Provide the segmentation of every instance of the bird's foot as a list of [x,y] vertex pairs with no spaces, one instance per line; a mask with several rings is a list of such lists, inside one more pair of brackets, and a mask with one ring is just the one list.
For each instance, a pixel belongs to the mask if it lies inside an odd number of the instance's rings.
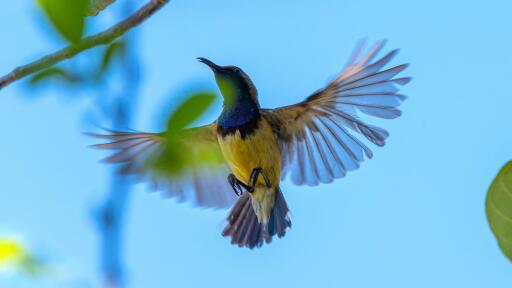
[[260,167],[258,167],[253,169],[250,177],[249,182],[253,188],[256,186],[258,179],[258,177],[261,175],[263,177],[265,184],[267,188],[271,188],[271,184],[266,174],[262,168]]
[[257,184],[258,178],[260,175],[263,177],[265,184],[267,188],[271,188],[271,184],[267,176],[264,171],[261,167],[257,167],[252,170],[249,180],[249,185],[248,185],[236,178],[236,176],[232,173],[228,175],[227,179],[230,185],[237,196],[241,196],[243,193],[243,188],[250,193],[254,192],[254,190]]
[[245,189],[247,191],[252,193],[254,191],[254,187],[251,187],[247,185],[238,179],[236,177],[234,174],[229,174],[227,179],[232,188],[237,196],[241,196],[243,193],[243,189]]
[[227,178],[228,181],[234,192],[237,196],[241,196],[243,192],[241,185],[237,182],[239,182],[237,178],[233,175],[235,174],[229,174]]

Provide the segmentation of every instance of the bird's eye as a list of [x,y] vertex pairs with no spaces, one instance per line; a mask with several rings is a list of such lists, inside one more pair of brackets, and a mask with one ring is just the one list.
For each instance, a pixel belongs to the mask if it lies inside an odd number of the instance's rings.
[[236,68],[234,69],[235,73],[240,74],[241,72],[242,71],[238,68]]

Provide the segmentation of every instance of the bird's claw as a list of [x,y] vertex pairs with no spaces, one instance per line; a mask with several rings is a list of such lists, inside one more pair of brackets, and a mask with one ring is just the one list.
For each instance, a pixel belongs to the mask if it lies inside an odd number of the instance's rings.
[[252,170],[249,180],[249,185],[242,182],[233,174],[229,174],[227,179],[230,185],[237,196],[241,196],[243,193],[243,188],[250,193],[254,192],[255,188],[257,184],[258,178],[260,175],[263,177],[265,184],[267,188],[271,188],[271,184],[267,176],[261,167],[257,167]]
[[267,188],[271,188],[271,184],[266,174],[262,168],[260,167],[258,167],[253,169],[249,180],[249,183],[252,183],[253,188],[256,184],[260,175],[263,177],[265,184]]
[[234,191],[237,196],[241,196],[243,193],[243,191],[241,185],[239,184],[239,180],[236,178],[234,174],[230,174],[229,176],[228,174],[228,181]]

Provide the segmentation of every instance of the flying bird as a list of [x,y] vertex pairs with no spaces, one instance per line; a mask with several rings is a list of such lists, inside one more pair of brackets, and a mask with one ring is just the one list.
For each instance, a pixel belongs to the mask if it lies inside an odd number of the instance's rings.
[[181,141],[193,149],[206,146],[218,154],[220,161],[213,166],[208,165],[190,168],[179,177],[173,177],[151,168],[151,163],[165,158],[164,149],[173,149],[167,145],[164,133],[150,133],[111,131],[107,134],[93,134],[109,141],[94,146],[115,151],[106,161],[119,164],[121,173],[135,175],[150,180],[158,188],[164,188],[170,197],[191,201],[199,207],[231,208],[222,235],[231,238],[231,242],[242,247],[254,248],[270,242],[274,236],[281,238],[291,226],[289,209],[280,187],[280,182],[289,173],[294,184],[314,186],[323,183],[329,183],[338,178],[344,177],[348,171],[357,169],[364,158],[372,158],[373,153],[365,142],[383,146],[389,134],[382,128],[366,123],[362,117],[370,116],[386,119],[398,118],[402,112],[397,108],[407,97],[398,93],[398,87],[407,84],[411,78],[396,76],[407,68],[407,64],[384,68],[397,54],[399,50],[393,50],[377,60],[373,60],[383,46],[382,41],[377,43],[365,54],[364,43],[359,44],[343,70],[323,88],[315,92],[300,103],[274,109],[265,109],[260,107],[257,90],[250,78],[241,68],[234,66],[220,66],[205,58],[197,58],[212,70],[223,98],[223,109],[217,120],[208,125],[187,129],[179,135]]

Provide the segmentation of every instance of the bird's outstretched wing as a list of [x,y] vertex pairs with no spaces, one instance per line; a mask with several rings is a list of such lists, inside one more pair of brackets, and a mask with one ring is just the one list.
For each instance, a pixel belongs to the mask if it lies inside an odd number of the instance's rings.
[[364,44],[358,46],[344,70],[324,88],[316,92],[300,103],[280,108],[263,110],[263,115],[270,123],[274,130],[281,149],[283,168],[283,179],[290,170],[293,183],[300,185],[306,184],[312,186],[322,183],[328,183],[337,178],[344,177],[347,171],[357,169],[365,156],[372,159],[373,153],[362,140],[358,139],[355,135],[359,134],[377,146],[383,146],[389,134],[386,130],[366,123],[360,116],[370,116],[387,119],[391,119],[401,116],[401,111],[397,108],[406,97],[398,93],[398,86],[407,84],[411,78],[395,78],[399,73],[406,69],[407,63],[387,69],[383,69],[399,51],[393,50],[378,60],[371,62],[383,45],[380,41],[363,57]]
[[[204,126],[188,129],[182,132],[176,140],[180,142],[169,143],[169,139],[164,134],[152,133],[109,131],[105,134],[89,134],[95,137],[107,140],[107,143],[92,145],[96,148],[114,150],[114,154],[103,160],[108,163],[118,164],[120,173],[126,175],[133,175],[139,180],[146,180],[151,182],[156,190],[164,190],[167,196],[174,197],[180,201],[190,201],[199,207],[224,208],[230,207],[236,201],[236,196],[227,181],[227,175],[230,173],[221,155],[215,131],[217,125],[211,124]],[[173,161],[180,161],[173,156],[183,156],[168,149],[178,149],[174,144],[186,145],[188,153],[195,153],[194,157],[203,157],[205,161],[196,161],[188,164],[184,167],[177,167]]]

